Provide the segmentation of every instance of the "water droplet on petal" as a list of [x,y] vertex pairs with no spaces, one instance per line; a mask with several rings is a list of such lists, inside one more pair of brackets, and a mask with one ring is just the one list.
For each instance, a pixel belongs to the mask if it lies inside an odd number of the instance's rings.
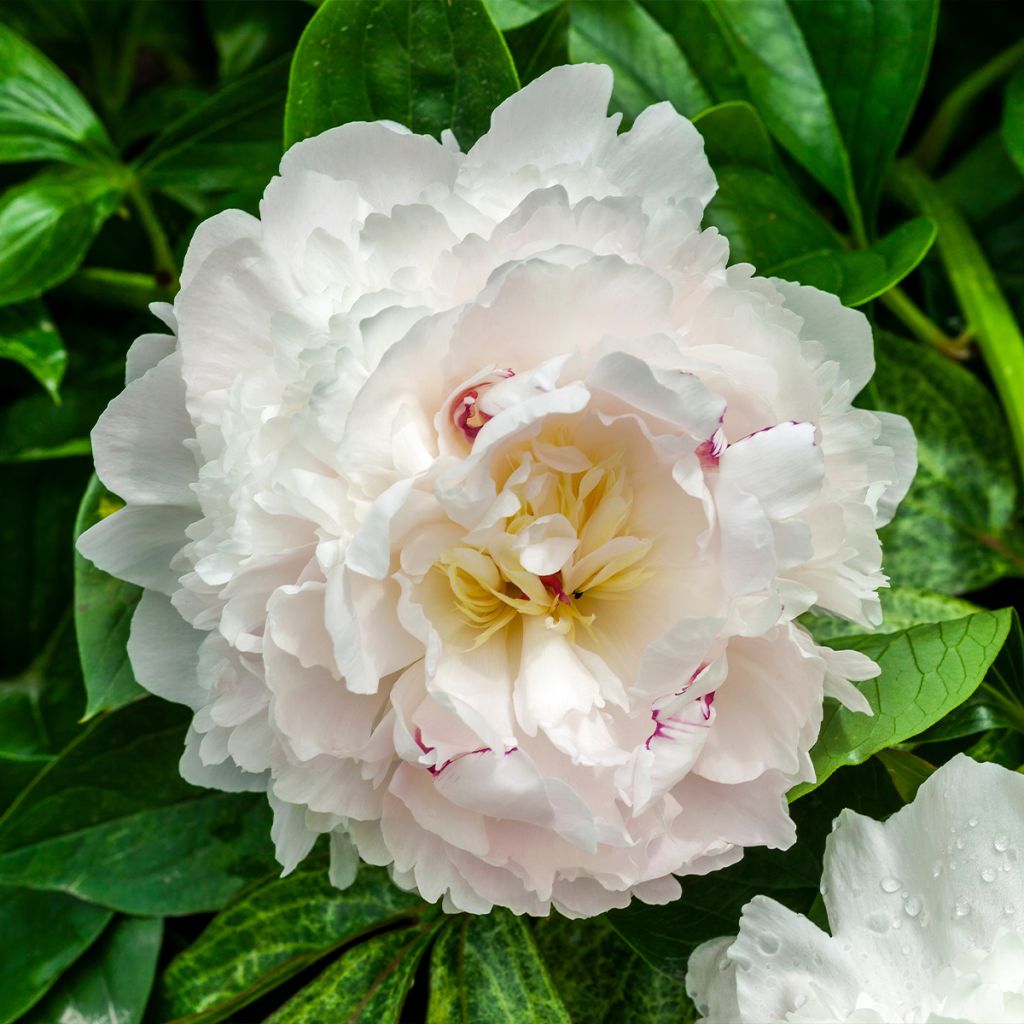
[[954,908],[954,916],[957,918],[962,918],[970,914],[971,910],[971,905],[967,897],[961,896],[956,901]]
[[981,871],[981,877],[984,882],[989,883],[994,882],[997,873],[991,868],[986,868]]
[[934,878],[938,878],[942,873],[943,869],[943,865],[941,860],[936,860],[933,865],[932,874]]
[[977,826],[979,820],[975,817],[971,817],[968,822],[969,827],[973,828]]
[[768,956],[773,956],[778,952],[780,945],[779,941],[775,936],[768,934],[763,934],[757,938],[757,943],[762,952]]
[[995,838],[993,843],[994,849],[998,852],[1005,852],[1008,848],[1009,844],[1006,835],[1000,835]]
[[880,884],[883,891],[887,893],[893,893],[900,889],[900,881],[891,877],[887,877],[882,879]]
[[890,926],[890,920],[888,914],[878,911],[869,915],[866,922],[869,929],[874,932],[881,934],[887,931]]
[[916,897],[910,897],[905,901],[904,909],[907,915],[911,917],[917,917],[921,911],[922,907],[920,900]]
[[1003,908],[1003,913],[1008,916],[1012,916],[1015,912],[1015,907],[1013,903],[1007,902]]

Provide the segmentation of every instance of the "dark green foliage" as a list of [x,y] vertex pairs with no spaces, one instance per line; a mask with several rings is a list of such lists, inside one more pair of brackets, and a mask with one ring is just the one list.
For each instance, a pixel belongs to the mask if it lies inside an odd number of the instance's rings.
[[[923,780],[958,750],[1017,769],[1024,761],[1024,636],[1013,603],[1024,571],[1019,472],[1024,458],[1024,48],[1006,11],[916,0],[328,0],[323,3],[135,0],[0,1],[0,525],[4,570],[0,587],[0,1023],[211,1024],[218,1021],[386,1024],[634,1024],[695,1019],[682,984],[688,957],[699,942],[734,931],[742,905],[762,892],[803,913],[816,913],[822,853],[834,816],[845,806],[881,818],[911,799]],[[495,105],[559,63],[607,62],[616,74],[612,104],[627,126],[647,105],[667,100],[696,122],[720,186],[703,222],[729,237],[732,262],[831,291],[866,313],[875,327],[877,372],[857,404],[908,416],[919,440],[919,473],[895,520],[884,530],[885,622],[871,634],[823,614],[801,619],[822,643],[863,651],[881,664],[882,676],[858,685],[876,712],[870,719],[827,701],[814,759],[819,781],[790,793],[799,841],[788,851],[749,850],[741,862],[706,877],[684,878],[682,900],[659,908],[637,903],[593,921],[450,915],[393,885],[385,869],[363,866],[350,889],[334,888],[322,849],[284,879],[273,859],[265,797],[196,789],[178,775],[187,710],[144,698],[124,650],[139,589],[105,575],[72,551],[73,538],[119,506],[90,473],[89,429],[123,383],[124,354],[133,337],[153,328],[148,302],[173,299],[180,261],[198,221],[231,206],[254,212],[286,146],[349,121],[387,118],[438,138],[449,129],[465,151],[486,130]]]

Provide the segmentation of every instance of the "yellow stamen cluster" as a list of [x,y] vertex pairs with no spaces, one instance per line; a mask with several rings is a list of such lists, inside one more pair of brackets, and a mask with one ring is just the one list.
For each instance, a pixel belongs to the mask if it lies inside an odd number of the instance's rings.
[[[458,613],[467,624],[479,632],[472,647],[480,646],[520,615],[546,616],[548,627],[571,635],[578,625],[591,632],[601,601],[623,599],[654,572],[646,560],[653,542],[633,536],[627,531],[634,498],[618,454],[576,472],[550,469],[527,451],[513,458],[509,477],[524,476],[519,470],[529,460],[531,472],[510,488],[521,502],[518,512],[477,542],[460,544],[446,551],[433,568],[447,576]],[[560,513],[572,526],[578,541],[576,550],[559,575],[559,586],[522,568],[516,538],[540,518]]]

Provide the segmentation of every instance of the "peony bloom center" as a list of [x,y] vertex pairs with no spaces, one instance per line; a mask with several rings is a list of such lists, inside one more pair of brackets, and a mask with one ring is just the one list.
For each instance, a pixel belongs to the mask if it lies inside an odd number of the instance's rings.
[[603,603],[623,598],[653,575],[648,557],[653,540],[632,535],[629,527],[634,498],[620,453],[595,461],[570,444],[563,431],[553,442],[535,441],[509,456],[503,492],[513,497],[519,508],[492,528],[473,531],[441,555],[434,568],[447,577],[457,611],[465,623],[478,632],[471,646],[478,647],[521,616],[542,616],[547,628],[573,637],[578,626],[593,637],[597,631]]

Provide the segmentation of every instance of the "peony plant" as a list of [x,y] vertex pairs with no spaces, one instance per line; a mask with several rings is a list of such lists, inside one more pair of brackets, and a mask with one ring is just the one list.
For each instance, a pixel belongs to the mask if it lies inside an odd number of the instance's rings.
[[1024,642],[1014,606],[1024,562],[1018,491],[1024,460],[1024,339],[1017,324],[1024,150],[1020,27],[1013,6],[853,0],[356,0],[183,4],[97,0],[88,4],[0,4],[0,401],[0,502],[7,569],[0,590],[0,1022],[437,1024],[1013,1020],[1022,1018],[1016,856],[1024,726]]

